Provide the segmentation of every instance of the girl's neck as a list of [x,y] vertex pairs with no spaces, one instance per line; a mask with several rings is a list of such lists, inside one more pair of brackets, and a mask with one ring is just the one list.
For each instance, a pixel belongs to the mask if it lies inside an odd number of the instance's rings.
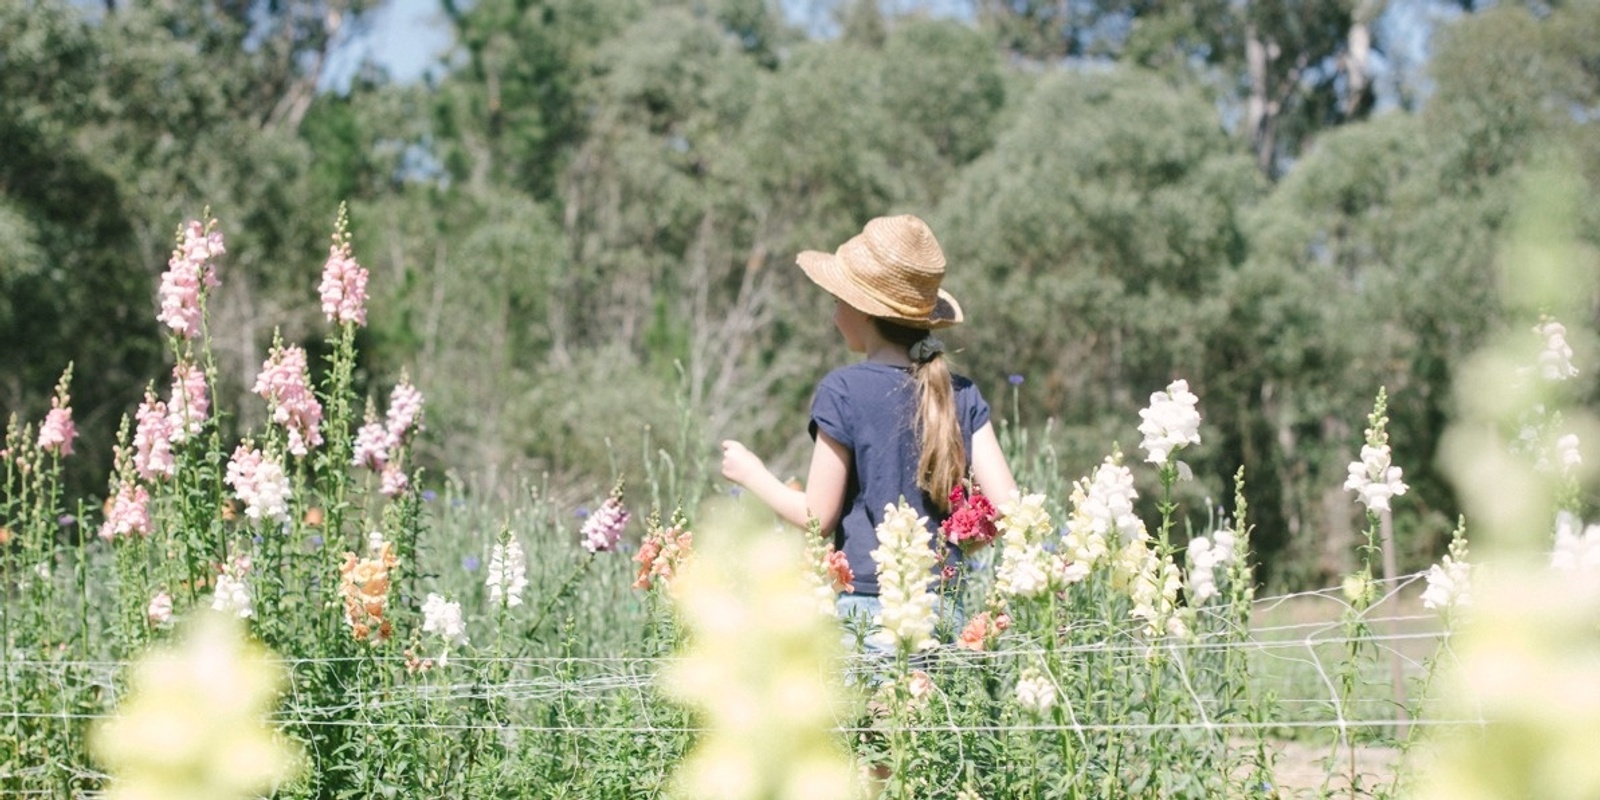
[[886,340],[880,340],[869,343],[866,349],[866,361],[902,367],[910,367],[911,363],[906,348]]

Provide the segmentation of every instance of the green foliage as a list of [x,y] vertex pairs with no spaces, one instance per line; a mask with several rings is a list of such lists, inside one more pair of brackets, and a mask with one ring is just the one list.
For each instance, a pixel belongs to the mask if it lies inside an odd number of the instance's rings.
[[[1595,4],[1492,7],[1437,26],[1424,87],[1403,64],[1386,79],[1404,107],[1374,117],[1357,41],[1399,58],[1373,4],[981,2],[973,24],[867,1],[835,4],[840,38],[807,38],[769,1],[639,3],[635,0],[489,0],[445,5],[457,46],[427,83],[400,87],[363,68],[344,94],[319,90],[330,47],[363,22],[372,2],[271,3],[255,19],[240,3],[116,3],[103,12],[57,0],[0,0],[0,340],[0,406],[37,419],[42,387],[72,358],[84,458],[67,463],[69,485],[99,491],[119,416],[165,370],[158,336],[140,321],[172,245],[171,222],[210,206],[230,231],[231,269],[213,303],[223,400],[243,400],[274,329],[318,352],[325,323],[299,300],[324,252],[328,215],[347,199],[379,301],[351,379],[358,397],[406,372],[436,387],[438,425],[418,447],[431,463],[550,468],[558,485],[610,479],[613,429],[691,431],[701,449],[728,435],[750,441],[782,471],[803,472],[805,407],[816,378],[846,356],[824,319],[827,300],[791,266],[795,251],[834,248],[872,216],[910,211],[932,219],[951,260],[949,284],[974,322],[951,334],[958,363],[995,400],[1008,374],[1026,377],[1015,424],[1039,434],[1050,419],[1066,465],[1093,463],[1104,440],[1131,441],[1128,412],[1177,374],[1192,380],[1218,433],[1193,455],[1202,474],[1250,466],[1263,530],[1258,542],[1283,579],[1316,583],[1345,569],[1318,544],[1349,535],[1354,523],[1329,503],[1354,439],[1338,414],[1379,383],[1392,388],[1396,459],[1415,477],[1413,503],[1396,522],[1413,567],[1440,548],[1458,503],[1432,464],[1457,363],[1500,319],[1493,262],[1522,172],[1547,146],[1565,150],[1589,193],[1600,181]],[[600,382],[609,396],[571,399],[570,381]],[[1584,203],[1582,231],[1600,230],[1600,203]],[[240,403],[242,426],[260,422],[260,408]]]
[[[1018,372],[1029,380],[1024,417],[1057,416],[1072,425],[1084,425],[1136,406],[1180,371],[1204,385],[1207,375],[1197,373],[1207,338],[1216,327],[1220,282],[1244,257],[1241,213],[1261,192],[1251,166],[1205,113],[1203,100],[1138,71],[1053,74],[1041,81],[992,150],[968,168],[937,216],[954,270],[950,282],[973,319],[965,359],[982,382]],[[1127,442],[1132,431],[1113,434]]]

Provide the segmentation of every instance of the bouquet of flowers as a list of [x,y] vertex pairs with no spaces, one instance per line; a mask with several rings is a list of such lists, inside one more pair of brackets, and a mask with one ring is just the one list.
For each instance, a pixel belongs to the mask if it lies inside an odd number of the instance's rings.
[[974,487],[969,494],[967,488],[959,484],[952,488],[949,499],[951,510],[949,517],[940,525],[940,532],[946,541],[960,548],[964,554],[974,553],[993,542],[998,535],[996,523],[999,513],[991,501]]

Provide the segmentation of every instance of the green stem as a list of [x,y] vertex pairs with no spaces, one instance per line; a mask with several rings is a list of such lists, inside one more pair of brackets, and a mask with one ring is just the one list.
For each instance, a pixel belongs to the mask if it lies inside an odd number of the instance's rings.
[[595,559],[596,553],[589,553],[570,574],[558,590],[547,599],[538,615],[527,631],[527,636],[532,637],[562,599],[567,596],[580,578],[589,570]]

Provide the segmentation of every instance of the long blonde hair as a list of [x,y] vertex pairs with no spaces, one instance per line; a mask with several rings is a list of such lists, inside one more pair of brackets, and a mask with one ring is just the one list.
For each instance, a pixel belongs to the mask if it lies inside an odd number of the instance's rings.
[[[917,404],[914,427],[919,446],[917,486],[926,492],[941,511],[948,512],[950,491],[965,477],[967,454],[958,419],[951,374],[942,352],[922,362],[913,359],[912,377],[916,384]],[[910,327],[879,318],[873,318],[878,331],[886,340],[908,348],[931,334],[928,330]]]

